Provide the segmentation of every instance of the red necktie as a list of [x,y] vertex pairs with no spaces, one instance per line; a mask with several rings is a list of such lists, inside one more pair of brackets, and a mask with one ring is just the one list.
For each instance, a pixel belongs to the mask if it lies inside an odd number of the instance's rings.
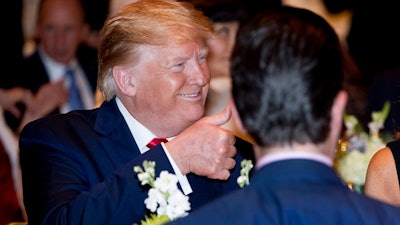
[[161,143],[162,142],[168,142],[168,140],[164,138],[155,138],[151,140],[146,146],[149,148],[151,148]]

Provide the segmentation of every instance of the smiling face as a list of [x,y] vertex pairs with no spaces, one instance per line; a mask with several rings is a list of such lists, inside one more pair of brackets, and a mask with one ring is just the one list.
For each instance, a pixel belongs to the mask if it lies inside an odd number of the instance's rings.
[[174,136],[193,123],[202,117],[204,113],[204,106],[207,94],[210,79],[210,75],[206,61],[208,50],[205,44],[201,41],[188,41],[179,45],[167,46],[156,46],[144,45],[139,47],[140,55],[139,61],[127,69],[126,78],[129,87],[124,89],[124,94],[120,98],[125,98],[125,105],[133,116],[140,122],[155,134],[162,137],[167,137]]

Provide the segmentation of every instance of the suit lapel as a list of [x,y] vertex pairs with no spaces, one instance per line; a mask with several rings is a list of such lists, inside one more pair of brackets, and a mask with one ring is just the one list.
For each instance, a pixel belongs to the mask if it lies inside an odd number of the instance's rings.
[[108,102],[104,102],[99,109],[97,117],[95,121],[95,129],[99,136],[98,140],[110,158],[117,166],[122,163],[126,163],[140,155],[140,152],[136,143],[122,115],[118,109],[115,98]]

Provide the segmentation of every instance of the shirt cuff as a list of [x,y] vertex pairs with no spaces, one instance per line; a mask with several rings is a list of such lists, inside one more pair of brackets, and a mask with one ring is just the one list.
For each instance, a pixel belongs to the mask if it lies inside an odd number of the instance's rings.
[[172,157],[169,153],[168,150],[164,144],[165,143],[161,143],[162,146],[166,155],[167,155],[169,162],[170,162],[175,173],[182,188],[184,194],[187,195],[193,192],[193,191],[187,178],[186,175],[183,175],[178,167],[174,161]]

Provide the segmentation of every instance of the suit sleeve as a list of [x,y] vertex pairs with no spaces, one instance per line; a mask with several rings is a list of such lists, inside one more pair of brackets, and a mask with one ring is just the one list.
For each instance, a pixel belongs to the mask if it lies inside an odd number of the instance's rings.
[[[39,121],[27,125],[21,134],[20,143],[21,154],[20,159],[22,171],[24,196],[24,202],[30,224],[80,224],[84,225],[117,224],[127,224],[140,223],[146,213],[144,200],[147,196],[148,189],[142,187],[137,179],[132,166],[141,165],[144,160],[152,160],[157,162],[156,171],[167,170],[172,173],[172,169],[165,154],[161,151],[152,150],[145,154],[127,159],[125,163],[121,163],[116,160],[119,147],[115,148],[116,155],[111,156],[101,150],[102,146],[93,138],[89,132],[83,138],[71,137],[71,131],[57,123],[57,129],[44,126]],[[91,143],[84,143],[85,140],[94,139]],[[123,154],[120,158],[127,158]]]

